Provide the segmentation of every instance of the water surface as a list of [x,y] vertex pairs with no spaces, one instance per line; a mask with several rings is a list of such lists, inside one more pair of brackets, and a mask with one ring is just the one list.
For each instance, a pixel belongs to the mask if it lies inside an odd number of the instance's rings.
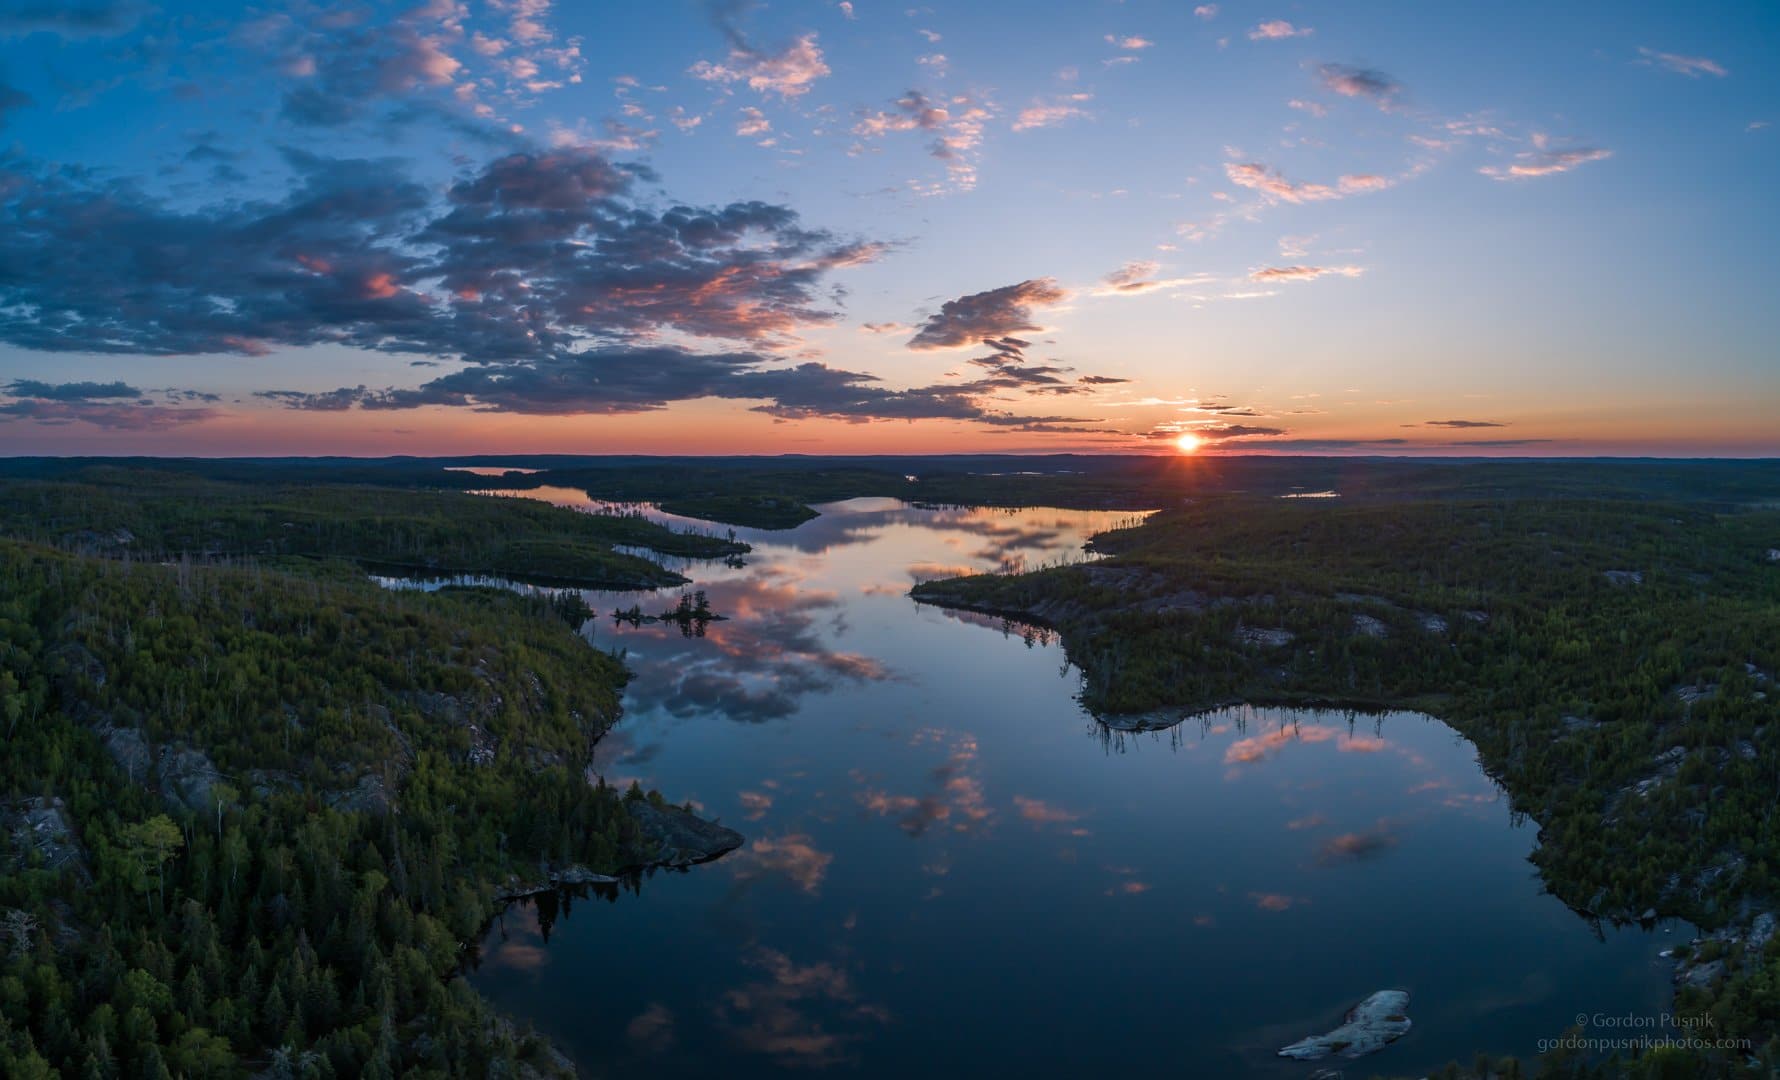
[[[683,565],[727,620],[692,638],[670,624],[632,628],[601,617],[584,630],[600,648],[623,648],[635,673],[622,723],[598,747],[595,767],[614,784],[640,780],[746,833],[746,848],[709,865],[647,876],[630,887],[511,907],[489,932],[470,979],[502,1009],[532,1021],[595,1075],[766,1075],[799,1065],[870,1077],[976,1070],[997,1075],[1152,1074],[1307,1077],[1316,1066],[1276,1059],[1278,1046],[1333,1026],[1345,1008],[1378,988],[1409,989],[1414,1032],[1349,1073],[1415,1073],[1483,1050],[1529,1056],[1581,1012],[1660,1013],[1667,999],[1664,932],[1597,930],[1542,891],[1526,856],[1535,842],[1457,734],[1428,717],[1232,709],[1140,736],[1111,734],[1077,705],[1078,676],[1050,636],[916,605],[905,594],[915,580],[1083,558],[1081,541],[1131,515],[1053,510],[917,509],[893,500],[852,500],[791,532],[736,531],[756,547],[741,566]],[[631,606],[638,594],[586,594],[598,612]],[[645,612],[670,604],[666,594],[642,599]]]

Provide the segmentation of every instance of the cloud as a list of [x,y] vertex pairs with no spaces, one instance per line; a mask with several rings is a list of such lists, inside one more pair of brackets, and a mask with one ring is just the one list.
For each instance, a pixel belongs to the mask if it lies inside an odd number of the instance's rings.
[[1345,833],[1332,838],[1323,844],[1319,851],[1319,861],[1325,864],[1365,860],[1382,854],[1397,845],[1398,837],[1383,827],[1372,831]]
[[0,128],[4,128],[7,122],[8,114],[17,110],[34,105],[34,99],[28,94],[7,83],[4,78],[0,78]]
[[1022,819],[1036,826],[1051,824],[1066,824],[1078,821],[1082,815],[1075,812],[1040,799],[1016,794],[1012,797]]
[[0,11],[0,38],[46,32],[67,38],[116,36],[134,28],[144,11],[143,5],[133,0],[10,0]]
[[1012,130],[1017,132],[1057,125],[1069,119],[1091,115],[1079,104],[1092,99],[1092,93],[1078,92],[1054,97],[1048,101],[1038,100],[1020,111],[1012,125]]
[[1250,280],[1258,282],[1282,282],[1315,280],[1326,276],[1359,277],[1365,272],[1363,268],[1351,265],[1331,266],[1294,265],[1281,267],[1267,267],[1254,270],[1249,275]]
[[141,391],[121,381],[108,383],[80,382],[53,384],[37,380],[19,379],[5,386],[5,392],[16,397],[25,397],[56,401],[81,401],[101,399],[138,398],[143,396]]
[[923,350],[951,348],[975,344],[987,338],[1003,337],[1043,329],[1032,321],[1032,308],[1054,306],[1066,300],[1069,294],[1050,277],[1025,280],[1020,283],[957,298],[944,303],[939,312],[926,319],[908,345],[910,349]]
[[737,24],[742,5],[731,1],[712,4],[712,16],[730,45],[726,63],[716,64],[701,59],[688,70],[696,78],[711,82],[746,82],[751,89],[763,93],[775,93],[788,100],[801,96],[809,91],[817,80],[830,74],[815,32],[804,33],[776,51],[762,50],[748,40]]
[[39,398],[24,398],[0,403],[0,422],[27,421],[50,425],[61,425],[79,422],[110,430],[138,432],[163,430],[210,419],[217,414],[209,408],[175,408],[144,402],[125,404],[116,404],[87,400],[59,400]]
[[[929,155],[943,163],[956,190],[970,190],[976,183],[975,155],[982,142],[984,125],[994,114],[993,107],[964,93],[947,99],[935,99],[918,90],[910,89],[887,110],[860,110],[851,132],[863,140],[882,137],[897,132],[923,131],[934,134],[928,149]],[[934,194],[944,189],[935,185],[918,190],[923,194]],[[852,152],[859,153],[864,147],[856,145]]]
[[1220,10],[1219,5],[1214,3],[1197,5],[1193,10],[1194,16],[1204,21],[1209,21],[1215,18]]
[[1340,177],[1335,185],[1291,181],[1262,163],[1254,162],[1243,163],[1229,162],[1225,166],[1226,177],[1233,184],[1259,192],[1269,199],[1296,204],[1341,199],[1352,195],[1376,192],[1393,186],[1393,179],[1373,174],[1351,174]]
[[1648,65],[1656,65],[1697,80],[1702,74],[1721,78],[1729,76],[1729,71],[1720,64],[1708,58],[1682,55],[1654,50],[1647,47],[1640,47],[1638,51],[1642,58],[1639,62]]
[[1423,426],[1457,429],[1496,428],[1509,426],[1503,422],[1458,419],[1448,420],[1429,420],[1423,422]]
[[1570,171],[1584,164],[1612,157],[1613,152],[1607,149],[1587,146],[1561,147],[1552,146],[1548,136],[1538,133],[1533,136],[1534,149],[1517,154],[1513,163],[1506,166],[1483,166],[1477,171],[1494,179],[1508,181],[1553,175]]
[[1160,269],[1160,264],[1152,260],[1132,261],[1102,278],[1102,285],[1094,290],[1095,296],[1130,296],[1206,283],[1212,279],[1206,276],[1163,278],[1154,277]]
[[888,133],[918,130],[931,131],[942,127],[950,120],[950,113],[943,105],[935,102],[920,91],[911,89],[893,103],[890,111],[861,111],[852,132],[863,138],[879,137]]
[[298,183],[281,199],[177,208],[135,188],[74,171],[0,172],[0,265],[30,266],[32,273],[0,280],[0,340],[30,349],[156,355],[204,353],[262,354],[270,347],[326,344],[455,359],[509,362],[562,355],[578,346],[668,332],[760,342],[780,342],[801,327],[834,321],[823,286],[830,271],[873,259],[883,249],[804,227],[787,207],[755,201],[705,208],[674,204],[657,211],[631,198],[632,180],[647,170],[615,165],[594,150],[567,148],[508,154],[457,180],[440,199],[389,161],[341,161],[288,153]]
[[1321,82],[1328,90],[1346,97],[1369,99],[1381,109],[1388,111],[1396,105],[1404,90],[1403,86],[1390,76],[1378,70],[1361,68],[1339,63],[1323,63],[1316,69]]
[[736,123],[735,132],[738,136],[751,137],[769,134],[772,130],[770,121],[760,109],[753,107],[744,107],[740,112],[740,117]]
[[1315,31],[1308,27],[1300,28],[1285,20],[1274,19],[1262,22],[1247,33],[1250,40],[1277,40],[1310,36]]
[[1104,36],[1106,42],[1122,50],[1129,51],[1138,51],[1155,46],[1154,41],[1138,36],[1124,36],[1109,34]]
[[994,393],[1055,382],[1060,368],[1010,366],[970,382],[895,389],[882,385],[878,377],[812,362],[787,367],[774,365],[770,356],[751,352],[697,352],[671,345],[609,346],[519,363],[482,363],[439,377],[413,389],[343,388],[327,392],[265,391],[259,395],[297,410],[334,411],[355,408],[377,411],[443,406],[528,415],[626,414],[658,410],[673,402],[706,398],[760,402],[752,410],[783,419],[828,418],[860,423],[890,420],[950,419],[1011,428],[1087,422],[1084,418],[1050,415],[1025,415],[1001,409],[984,400]]

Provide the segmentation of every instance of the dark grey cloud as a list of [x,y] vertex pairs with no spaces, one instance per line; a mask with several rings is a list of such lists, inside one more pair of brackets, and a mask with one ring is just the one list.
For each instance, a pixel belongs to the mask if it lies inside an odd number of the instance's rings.
[[7,125],[8,114],[34,104],[34,99],[28,94],[9,84],[4,77],[0,77],[0,129]]
[[1404,92],[1402,84],[1382,71],[1338,63],[1325,63],[1318,66],[1317,73],[1325,88],[1343,96],[1368,99],[1382,109],[1390,109],[1398,103]]
[[1052,278],[1037,278],[945,301],[938,312],[926,319],[908,345],[910,349],[923,350],[951,348],[1043,329],[1033,322],[1032,308],[1059,304],[1069,296]]
[[1270,437],[1283,435],[1287,433],[1285,429],[1264,426],[1229,424],[1194,429],[1194,433],[1204,438],[1215,440],[1248,437]]
[[143,396],[141,391],[121,381],[108,383],[78,382],[54,384],[38,380],[20,379],[5,386],[5,392],[16,397],[25,397],[56,401],[77,401],[102,399],[139,398]]
[[208,408],[174,408],[148,403],[119,404],[91,401],[62,401],[38,398],[27,398],[0,403],[0,422],[29,421],[52,425],[60,425],[80,422],[111,430],[140,431],[162,430],[209,419],[216,414]]
[[1423,426],[1454,429],[1498,428],[1508,426],[1507,423],[1482,420],[1454,419],[1447,420],[1429,420],[1423,422]]
[[829,271],[875,257],[880,248],[804,227],[793,210],[762,202],[651,211],[630,198],[631,184],[647,170],[617,166],[590,149],[507,154],[453,185],[442,203],[393,161],[332,160],[287,150],[297,183],[283,199],[180,209],[130,184],[74,169],[0,169],[0,341],[31,349],[155,355],[206,353],[262,354],[277,346],[331,344],[448,359],[509,363],[560,355],[581,344],[667,332],[768,342],[836,316],[820,299]]
[[0,400],[0,423],[27,422],[50,425],[84,423],[107,429],[139,432],[165,429],[210,419],[216,411],[206,408],[179,407],[194,401],[217,401],[216,396],[181,390],[155,391],[165,399],[157,403],[144,391],[120,381],[108,383],[84,382],[54,383],[31,379],[17,379],[0,388],[0,393],[11,400]]
[[133,0],[7,0],[0,8],[0,38],[47,32],[70,38],[114,36],[132,29],[144,12],[144,5]]
[[1071,417],[1022,415],[999,409],[983,399],[1004,386],[994,378],[898,390],[883,386],[875,376],[810,362],[788,367],[775,366],[770,355],[750,351],[698,352],[673,346],[617,345],[517,363],[476,365],[436,378],[415,389],[344,388],[319,394],[272,390],[260,394],[292,408],[329,411],[346,409],[395,410],[437,405],[539,415],[618,414],[656,410],[678,401],[711,398],[762,402],[753,409],[781,419],[831,418],[850,421],[944,419],[974,421],[994,426],[1087,421]]

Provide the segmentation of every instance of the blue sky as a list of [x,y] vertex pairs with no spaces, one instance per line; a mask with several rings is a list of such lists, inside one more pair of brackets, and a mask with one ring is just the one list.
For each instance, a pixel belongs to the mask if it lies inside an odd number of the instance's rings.
[[1780,126],[1780,10],[1769,4],[968,3],[551,4],[546,0],[256,6],[23,0],[0,9],[0,452],[363,453],[486,451],[814,452],[1161,449],[1188,433],[1205,449],[1300,452],[1773,454],[1780,450],[1780,317],[1772,300]]

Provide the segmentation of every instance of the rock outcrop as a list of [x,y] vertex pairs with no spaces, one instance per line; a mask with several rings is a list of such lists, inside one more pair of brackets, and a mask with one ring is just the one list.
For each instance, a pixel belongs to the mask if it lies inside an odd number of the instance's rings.
[[657,805],[647,800],[633,799],[626,802],[627,811],[639,827],[645,839],[645,849],[632,853],[632,868],[655,866],[684,867],[711,860],[741,846],[745,839],[740,833],[677,808]]
[[1406,1014],[1409,998],[1407,991],[1385,990],[1374,993],[1348,1011],[1342,1024],[1326,1034],[1308,1037],[1281,1049],[1278,1056],[1308,1061],[1319,1060],[1332,1054],[1348,1058],[1358,1058],[1374,1053],[1407,1034],[1412,1024]]

